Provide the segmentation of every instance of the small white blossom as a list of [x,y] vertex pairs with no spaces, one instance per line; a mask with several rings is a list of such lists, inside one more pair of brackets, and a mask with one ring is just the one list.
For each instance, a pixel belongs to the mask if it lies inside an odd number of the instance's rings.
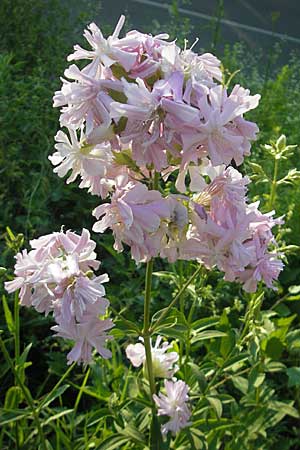
[[[173,346],[166,341],[162,343],[161,348],[160,345],[162,340],[162,336],[158,336],[156,342],[153,347],[151,342],[151,348],[153,371],[155,377],[162,378],[171,378],[178,369],[178,367],[175,363],[177,362],[179,357],[176,352],[166,352]],[[126,356],[130,360],[134,367],[138,367],[146,363],[146,359],[145,348],[142,343],[128,345],[126,349]],[[139,339],[143,340],[142,338]]]
[[165,379],[164,384],[167,396],[159,392],[159,396],[154,394],[153,398],[158,408],[158,415],[164,415],[169,416],[171,420],[164,424],[161,429],[163,435],[166,435],[170,431],[174,434],[178,432],[183,428],[190,425],[189,419],[191,415],[191,412],[187,404],[189,397],[188,395],[189,387],[186,383],[181,380],[175,381]]

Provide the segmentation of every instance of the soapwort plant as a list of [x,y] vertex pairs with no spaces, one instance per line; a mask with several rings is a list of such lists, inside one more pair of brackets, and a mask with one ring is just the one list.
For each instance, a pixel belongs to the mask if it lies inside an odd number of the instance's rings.
[[[51,392],[37,405],[24,383],[24,369],[17,369],[22,358],[25,365],[26,356],[20,356],[20,343],[16,339],[15,366],[1,338],[1,347],[29,409],[26,414],[32,414],[41,449],[54,448],[44,431],[46,424],[41,419],[44,406],[54,399],[76,364],[93,367],[95,361],[115,359],[114,339],[125,338],[126,345],[121,356],[122,364],[131,364],[119,403],[120,411],[105,413],[97,419],[104,431],[111,427],[112,433],[102,432],[99,427],[88,439],[78,440],[77,448],[107,448],[215,448],[238,449],[239,442],[249,443],[261,438],[254,424],[264,416],[273,416],[272,427],[286,414],[299,417],[291,403],[268,402],[274,393],[268,386],[259,391],[267,372],[283,370],[270,359],[270,345],[265,343],[268,327],[272,331],[272,314],[268,317],[260,312],[263,295],[262,284],[276,291],[276,281],[283,268],[283,253],[272,229],[283,224],[283,217],[275,218],[276,187],[299,176],[294,170],[278,181],[278,161],[287,157],[293,146],[286,146],[285,137],[265,149],[275,158],[274,176],[266,212],[260,212],[259,201],[251,203],[246,196],[250,180],[239,169],[257,136],[258,126],[244,118],[244,114],[258,106],[260,96],[239,85],[230,89],[224,79],[221,62],[211,53],[197,54],[194,46],[181,48],[164,33],[154,36],[133,30],[120,37],[125,19],[122,15],[112,35],[106,39],[96,24],[91,23],[84,32],[89,49],[76,45],[68,60],[73,63],[65,70],[61,89],[54,94],[54,107],[60,108],[60,129],[55,137],[55,151],[49,158],[57,175],[68,183],[79,181],[79,186],[95,197],[93,230],[98,240],[108,229],[113,234],[115,252],[129,251],[136,265],[146,265],[142,328],[118,310],[114,318],[114,305],[106,297],[105,284],[110,276],[99,269],[100,263],[95,252],[96,243],[86,228],[79,233],[64,228],[30,241],[31,249],[16,253],[15,279],[5,282],[6,291],[15,294],[15,318],[8,316],[17,337],[19,303],[53,317],[55,336],[74,343],[67,357],[70,368]],[[241,286],[248,301],[244,316],[236,326],[232,327],[225,308],[221,315],[194,318],[200,296],[205,290],[205,280],[215,268],[224,274],[224,280]],[[155,311],[152,290],[154,275],[174,280],[178,290],[164,308]],[[245,416],[243,425],[239,422],[237,400],[221,391],[223,385],[229,381],[243,396],[246,407],[255,404],[254,412]],[[82,394],[87,390],[88,374],[79,390],[71,427],[73,437],[75,414]],[[176,271],[154,272],[157,260],[168,262]],[[265,173],[260,166],[251,164],[258,178]],[[133,383],[138,394],[130,398],[129,385]],[[196,364],[190,356],[195,351],[201,354]],[[135,415],[130,411],[130,404],[139,406]],[[18,419],[15,430],[18,448]],[[189,274],[183,274],[188,260]]]

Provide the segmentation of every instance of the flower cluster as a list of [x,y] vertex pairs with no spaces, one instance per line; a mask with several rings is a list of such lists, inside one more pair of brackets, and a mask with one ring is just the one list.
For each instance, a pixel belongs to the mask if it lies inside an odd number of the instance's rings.
[[[178,369],[176,363],[179,358],[179,354],[173,351],[169,352],[173,345],[167,342],[163,342],[161,346],[162,337],[158,335],[156,342],[154,346],[151,345],[151,352],[153,369],[153,373],[154,377],[163,378],[171,378]],[[126,349],[126,357],[130,360],[134,367],[139,367],[143,364],[146,367],[146,356],[144,344],[140,342],[136,344],[129,344]],[[143,338],[139,339],[143,342]]]
[[[107,200],[93,211],[97,219],[93,230],[102,233],[108,228],[112,230],[115,240],[114,248],[121,252],[126,244],[136,262],[144,262],[158,256],[173,262],[178,259],[197,260],[210,268],[217,267],[224,272],[227,280],[241,282],[247,291],[254,291],[261,279],[271,288],[283,267],[271,229],[279,220],[273,219],[273,213],[260,214],[257,203],[248,205],[246,195],[248,180],[230,165],[239,166],[250,152],[251,141],[255,139],[258,127],[244,118],[244,113],[257,107],[260,97],[237,85],[230,91],[224,86],[220,60],[208,53],[199,55],[190,48],[181,49],[164,34],[153,36],[133,30],[120,37],[125,18],[122,15],[113,34],[106,39],[93,22],[83,34],[92,48],[88,51],[76,45],[68,61],[87,60],[87,65],[81,70],[73,63],[66,71],[61,90],[55,93],[53,106],[61,108],[60,124],[67,129],[56,134],[56,152],[49,158],[55,166],[54,171],[61,177],[69,174],[67,182],[80,178],[80,187]],[[173,194],[163,195],[163,184],[167,181],[174,181]]]
[[164,384],[166,395],[159,393],[158,397],[154,393],[153,398],[158,408],[158,415],[165,415],[170,417],[170,420],[162,426],[161,430],[163,435],[165,435],[170,431],[175,434],[185,427],[190,425],[189,418],[190,420],[191,413],[187,403],[189,399],[188,393],[189,389],[188,385],[182,380],[165,380]]
[[16,255],[15,273],[16,277],[13,281],[5,282],[5,288],[10,293],[20,289],[20,300],[22,305],[34,307],[38,311],[46,314],[53,313],[57,325],[52,327],[58,336],[75,341],[75,346],[68,355],[69,364],[75,361],[87,363],[91,361],[92,351],[94,347],[103,358],[109,358],[112,354],[105,346],[106,341],[112,338],[105,332],[114,326],[110,319],[101,319],[100,316],[105,316],[109,301],[104,297],[105,291],[103,284],[108,281],[107,273],[96,277],[93,271],[98,269],[100,262],[96,260],[96,255],[94,251],[96,244],[91,240],[88,230],[84,229],[80,236],[70,231],[53,233],[31,241],[32,250],[28,252],[24,250]]
[[[189,389],[188,385],[181,380],[177,381],[176,378],[172,378],[179,368],[176,363],[180,357],[176,351],[169,351],[173,346],[166,341],[162,342],[162,337],[158,335],[154,347],[151,341],[151,349],[153,376],[156,378],[164,378],[164,384],[166,395],[159,393],[159,396],[154,394],[153,398],[158,408],[158,415],[165,415],[170,417],[170,420],[161,427],[162,434],[166,435],[169,431],[175,434],[185,427],[190,425],[189,420],[191,412],[187,404],[189,400],[188,393]],[[134,344],[129,344],[126,349],[126,357],[130,360],[134,367],[140,367],[142,364],[146,370],[146,355],[145,348],[143,344],[143,338],[140,338],[141,342]]]

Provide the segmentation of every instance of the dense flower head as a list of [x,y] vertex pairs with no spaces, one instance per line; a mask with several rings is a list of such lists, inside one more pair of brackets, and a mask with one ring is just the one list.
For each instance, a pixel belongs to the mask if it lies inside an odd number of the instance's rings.
[[165,395],[160,392],[158,396],[154,393],[153,398],[158,408],[158,415],[170,416],[170,420],[161,427],[162,434],[165,435],[170,431],[174,434],[178,433],[181,429],[191,424],[189,421],[191,414],[191,412],[187,404],[189,400],[188,391],[189,393],[189,387],[183,380],[165,380],[164,384],[166,395]]
[[168,202],[161,195],[157,190],[148,190],[146,186],[139,182],[132,182],[123,177],[119,177],[116,181],[116,189],[111,198],[111,203],[101,205],[95,209],[93,213],[97,218],[103,217],[93,225],[93,230],[101,233],[105,231],[108,227],[112,229],[115,239],[115,243],[114,248],[119,251],[123,250],[123,242],[131,247],[132,254],[136,261],[145,261],[150,259],[156,255],[157,251],[155,243],[151,237],[158,231],[162,219],[168,218],[170,214]]
[[38,312],[48,313],[52,312],[58,325],[53,328],[61,336],[74,340],[76,350],[71,351],[68,356],[69,362],[75,361],[91,362],[91,351],[94,346],[103,357],[107,357],[111,354],[104,346],[106,339],[110,337],[105,335],[104,331],[114,326],[110,319],[102,320],[98,317],[105,315],[109,302],[105,297],[105,289],[103,284],[109,280],[107,274],[96,276],[93,271],[98,269],[100,264],[94,251],[96,243],[91,240],[88,230],[84,229],[81,235],[68,231],[56,232],[30,241],[32,249],[28,252],[24,250],[16,255],[15,273],[16,279],[5,283],[5,289],[11,293],[20,288],[20,300],[22,305],[34,307]]
[[[198,40],[189,48],[181,48],[165,34],[154,36],[134,30],[121,35],[125,17],[121,17],[112,35],[106,39],[96,24],[90,24],[83,34],[91,48],[86,50],[76,44],[68,61],[86,60],[87,64],[80,70],[74,63],[66,70],[61,90],[54,94],[54,106],[61,108],[60,124],[68,129],[68,134],[60,129],[56,136],[56,152],[49,158],[55,167],[54,171],[61,177],[68,175],[67,183],[80,179],[79,187],[108,200],[93,210],[97,220],[93,228],[95,232],[103,233],[108,228],[112,230],[115,239],[114,248],[120,252],[126,245],[130,247],[132,257],[137,263],[148,261],[154,257],[163,257],[174,263],[177,259],[196,260],[211,269],[215,267],[224,272],[226,280],[240,282],[247,291],[256,291],[258,282],[263,281],[271,288],[283,267],[272,232],[272,227],[283,222],[273,219],[273,213],[261,214],[257,204],[249,204],[247,198],[247,185],[251,181],[236,169],[250,153],[251,142],[256,139],[258,128],[256,124],[245,119],[244,114],[258,106],[260,96],[239,85],[230,89],[224,81],[220,60],[210,53],[199,54],[194,50]],[[164,184],[168,183],[167,196]]]
[[[154,347],[151,341],[151,351],[153,370],[154,377],[165,378],[171,378],[178,369],[176,362],[178,361],[179,357],[178,353],[173,351],[167,351],[172,348],[172,344],[170,344],[166,341],[162,343],[162,337],[158,336],[156,340]],[[146,357],[145,348],[143,344],[143,340],[144,339],[140,338],[140,342],[136,344],[129,344],[126,348],[126,357],[130,360],[134,367],[139,367],[142,365],[146,366]]]

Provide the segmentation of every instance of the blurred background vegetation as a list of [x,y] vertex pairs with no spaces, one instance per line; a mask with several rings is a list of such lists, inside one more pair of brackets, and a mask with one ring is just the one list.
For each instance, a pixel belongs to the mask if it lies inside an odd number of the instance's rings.
[[[2,0],[0,4],[0,169],[0,266],[13,268],[15,252],[22,242],[27,246],[30,238],[58,230],[63,225],[68,229],[79,230],[84,227],[91,229],[92,222],[91,211],[100,201],[73,185],[67,185],[53,173],[47,157],[53,150],[54,136],[58,128],[58,111],[52,108],[53,92],[61,87],[60,77],[67,66],[66,58],[75,43],[83,44],[82,31],[87,24],[96,19],[104,33],[108,33],[114,28],[115,20],[124,10],[120,4],[109,14],[114,2],[71,2],[56,0]],[[186,36],[192,44],[195,36],[205,36],[194,49],[214,52],[222,61],[227,77],[236,72],[232,83],[238,83],[262,95],[260,106],[246,117],[257,122],[261,131],[257,142],[253,144],[251,157],[241,170],[254,179],[249,195],[252,200],[260,199],[263,211],[275,207],[277,215],[285,214],[285,228],[279,231],[282,245],[288,247],[287,266],[280,278],[278,293],[266,292],[262,315],[256,317],[260,324],[261,362],[268,358],[285,366],[271,372],[263,382],[272,390],[272,394],[256,391],[256,402],[280,401],[295,402],[294,409],[273,423],[266,424],[261,419],[250,438],[237,434],[228,447],[212,446],[208,448],[249,449],[269,449],[276,443],[279,449],[300,450],[299,417],[294,411],[300,412],[300,281],[300,255],[296,247],[300,242],[300,192],[298,178],[290,174],[286,181],[278,185],[276,195],[270,205],[270,184],[268,178],[273,178],[274,160],[263,146],[285,134],[288,144],[300,144],[300,72],[299,45],[286,47],[286,42],[274,36],[261,46],[248,40],[233,42],[231,35],[228,43],[222,33],[222,19],[226,13],[226,5],[234,2],[216,2],[212,19],[204,23],[181,13],[180,9],[191,6],[189,1],[169,1],[170,7],[162,16],[158,11],[154,19],[145,16],[145,25],[140,5],[136,4],[135,13],[129,15],[126,27],[154,33],[163,30],[182,44]],[[21,338],[22,348],[31,343],[30,358],[32,365],[25,370],[34,399],[50,390],[66,369],[65,355],[68,344],[51,338],[49,330],[52,321],[24,308],[21,312]],[[102,238],[92,236],[99,244],[98,252],[104,269],[110,274],[111,282],[107,289],[115,313],[122,310],[128,319],[138,322],[142,314],[142,297],[144,268],[135,266],[126,253],[118,255],[112,250],[112,237],[108,234]],[[249,297],[238,286],[223,282],[221,274],[212,273],[205,276],[205,287],[199,280],[194,287],[195,313],[198,317],[212,316],[221,317],[221,329],[232,329],[238,326],[240,316],[244,314]],[[76,397],[76,410],[83,412],[100,401],[114,403],[109,392],[117,392],[124,379],[121,352],[116,344],[113,367],[98,363],[91,367],[85,379],[80,368],[75,369],[67,391],[64,395],[64,405],[71,405]],[[154,284],[154,296],[163,308],[170,300],[170,286],[174,291],[192,271],[192,265],[184,263],[173,266],[175,276],[168,274],[170,268],[162,262],[156,262],[158,275]],[[230,388],[224,388],[223,396],[234,392],[241,397],[236,415],[244,415],[244,426],[249,427],[259,416],[258,408],[252,411],[246,400],[245,384],[240,379]],[[22,401],[7,399],[6,391],[14,382],[7,361],[2,361],[0,401],[15,410]],[[279,179],[294,169],[300,169],[300,154],[298,146],[289,157],[280,161]],[[8,314],[4,307],[0,314],[0,329],[4,330],[8,349],[13,349],[13,341],[9,336]],[[206,348],[196,351],[195,359],[224,351],[205,341]],[[71,448],[72,437],[77,435],[72,421],[72,430],[55,448]],[[1,448],[9,448],[9,432],[5,431],[0,437]],[[83,383],[92,385],[88,394],[78,396],[78,387]],[[269,19],[270,29],[274,29],[280,18],[275,12]],[[12,309],[12,299],[5,299],[4,304]],[[99,377],[105,377],[106,386],[100,383]],[[20,448],[36,448],[29,443]],[[275,306],[275,317],[268,313]],[[110,445],[104,448],[124,448]],[[61,396],[59,400],[55,407],[60,408]],[[269,332],[273,341],[266,339]],[[246,447],[240,446],[242,438]],[[54,427],[50,433],[58,433]],[[6,226],[13,232],[8,234]],[[65,425],[57,422],[61,429]]]

